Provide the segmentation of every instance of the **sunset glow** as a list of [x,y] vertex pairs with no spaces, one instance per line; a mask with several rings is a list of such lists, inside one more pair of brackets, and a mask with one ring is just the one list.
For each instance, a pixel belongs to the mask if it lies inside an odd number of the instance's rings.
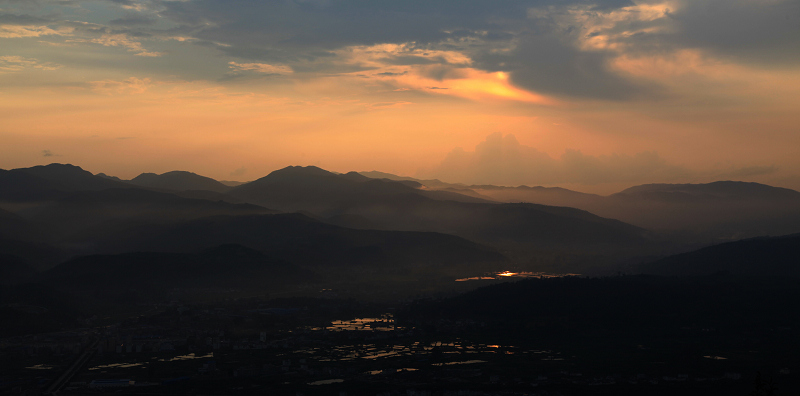
[[[643,182],[703,182],[720,178],[761,182],[800,189],[799,121],[800,59],[796,55],[800,8],[793,1],[707,1],[557,2],[478,3],[471,8],[448,2],[359,6],[345,2],[232,3],[214,0],[83,0],[71,2],[37,1],[0,1],[0,156],[3,169],[55,162],[71,163],[128,178],[144,172],[187,170],[221,179],[251,180],[288,165],[317,165],[334,171],[375,170],[468,183],[563,185],[583,191],[605,192]],[[496,133],[519,144],[494,150],[502,156],[488,161],[453,161],[461,152],[476,156]],[[577,152],[588,163],[609,164],[603,172],[555,170]],[[514,171],[492,165],[503,162],[529,164],[528,170]],[[636,161],[642,155],[654,158],[648,166]]]

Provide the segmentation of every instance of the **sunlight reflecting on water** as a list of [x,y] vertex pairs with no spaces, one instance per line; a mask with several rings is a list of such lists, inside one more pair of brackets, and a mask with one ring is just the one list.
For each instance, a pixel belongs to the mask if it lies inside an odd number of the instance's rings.
[[37,364],[37,365],[26,367],[26,369],[43,370],[50,370],[54,368],[56,368],[55,367],[51,365],[41,364]]
[[107,368],[127,368],[141,366],[145,364],[143,363],[111,363],[113,364],[100,365],[89,368],[88,370],[95,370]]
[[169,359],[159,359],[159,361],[167,361],[169,362],[173,361],[188,360],[205,358],[209,358],[214,357],[213,351],[203,356],[197,356],[193,353],[186,355],[177,356],[173,358]]
[[433,366],[442,366],[457,365],[474,364],[481,363],[485,363],[488,361],[480,360],[469,360],[465,361],[458,361],[443,363],[434,363]]

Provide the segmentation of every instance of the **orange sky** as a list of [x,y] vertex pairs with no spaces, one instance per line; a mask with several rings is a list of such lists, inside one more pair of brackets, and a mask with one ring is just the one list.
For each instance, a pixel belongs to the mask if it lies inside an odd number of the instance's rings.
[[[317,165],[333,171],[374,170],[459,182],[564,185],[583,191],[612,192],[622,186],[651,182],[703,182],[721,178],[758,181],[800,189],[800,62],[750,43],[704,36],[703,22],[724,33],[733,23],[695,9],[694,3],[637,1],[623,5],[508,2],[522,12],[511,13],[483,2],[472,11],[449,12],[458,3],[441,1],[414,8],[375,10],[313,2],[282,10],[224,6],[213,0],[177,2],[151,0],[114,2],[98,0],[65,5],[0,1],[0,167],[7,169],[54,162],[68,163],[129,179],[142,172],[186,170],[224,180],[250,180],[287,165]],[[762,27],[748,37],[793,47],[800,41],[798,10],[790,1],[736,1],[730,9],[752,17],[755,30],[774,15],[785,15],[787,29]],[[300,27],[252,23],[251,14],[283,12]],[[362,21],[359,12],[374,18],[393,12],[373,35],[376,24]],[[357,23],[336,24],[335,18],[352,14]]]

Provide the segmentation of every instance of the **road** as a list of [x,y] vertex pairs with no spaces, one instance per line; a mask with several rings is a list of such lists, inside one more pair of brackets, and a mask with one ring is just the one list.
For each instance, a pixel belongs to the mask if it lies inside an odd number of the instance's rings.
[[46,389],[42,394],[49,395],[57,395],[60,390],[78,373],[95,352],[100,339],[98,336],[95,339],[73,363],[70,367],[66,370],[52,383]]

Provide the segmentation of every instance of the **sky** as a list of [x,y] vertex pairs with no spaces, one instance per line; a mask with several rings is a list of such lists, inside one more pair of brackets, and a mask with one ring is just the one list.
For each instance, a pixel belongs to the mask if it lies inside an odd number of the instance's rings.
[[223,180],[252,180],[289,165],[315,165],[336,172],[373,170],[453,182],[512,185],[558,185],[589,192],[610,193],[634,184],[746,180],[800,190],[800,3],[796,0],[423,0],[0,0],[0,168],[7,169],[59,162],[128,179],[141,173],[185,170]]

